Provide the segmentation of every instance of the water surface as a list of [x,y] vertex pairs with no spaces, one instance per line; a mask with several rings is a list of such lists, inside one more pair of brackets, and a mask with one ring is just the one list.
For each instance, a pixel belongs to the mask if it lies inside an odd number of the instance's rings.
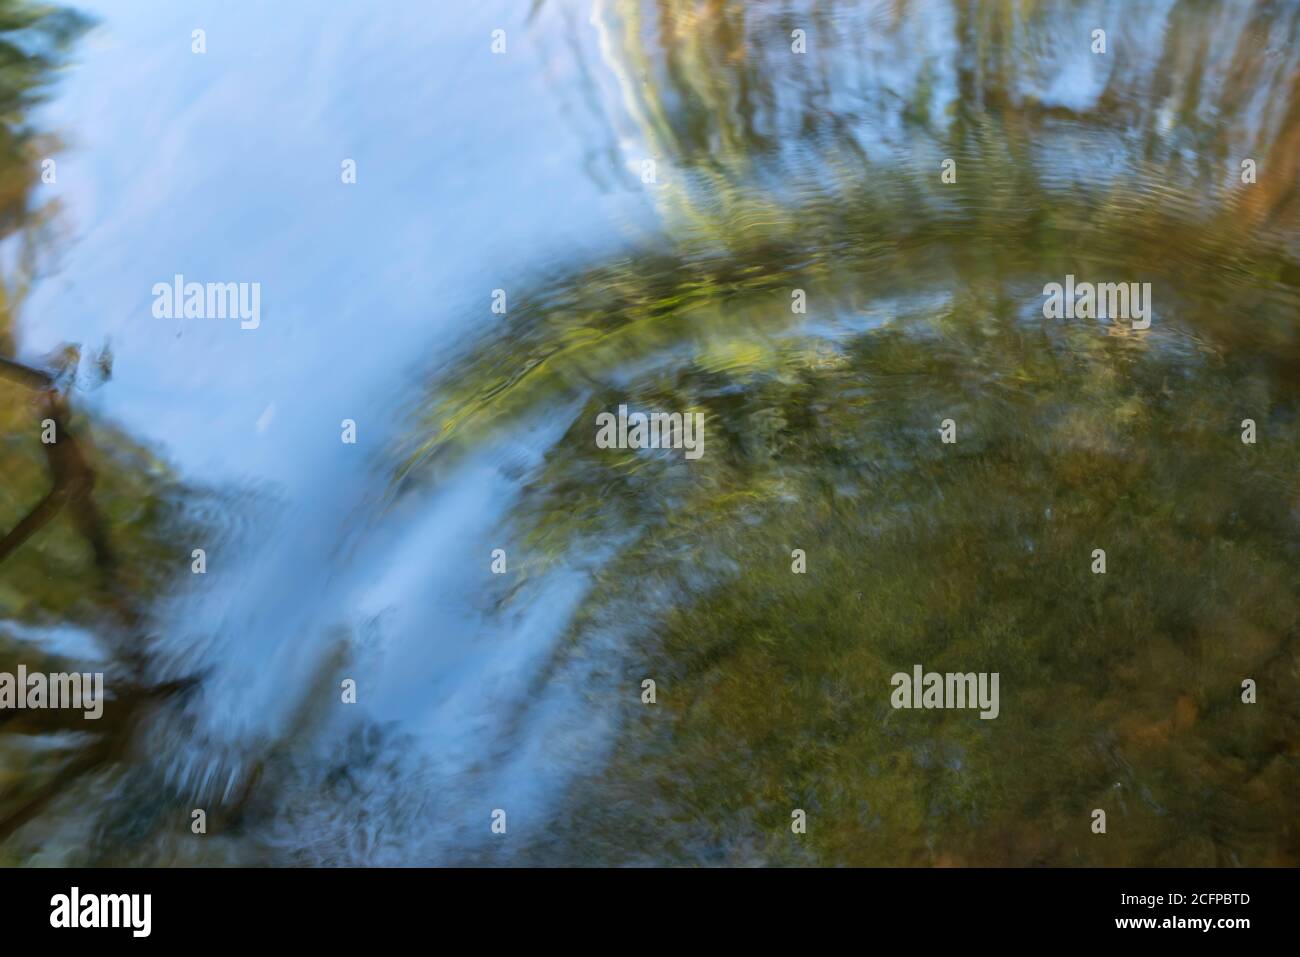
[[[95,565],[77,523],[60,517],[0,567],[5,660],[101,660],[123,692],[106,743],[4,734],[4,810],[49,800],[4,840],[5,860],[35,863],[668,863],[1281,865],[1296,863],[1298,529],[1300,9],[1292,4],[542,2],[320,10],[310,4],[104,7],[35,123],[63,137],[56,184],[31,183],[33,202],[58,199],[61,225],[25,300],[6,314],[18,359],[48,368],[62,343],[81,345],[80,375],[66,400],[100,477],[94,493],[115,559]],[[153,318],[150,289],[174,276],[262,283],[262,326]],[[705,414],[705,456],[597,448],[596,414],[622,405]],[[889,676],[919,663],[929,670],[1000,673],[1001,714],[891,709]],[[29,402],[5,382],[3,529],[17,523],[48,485]],[[1066,279],[1151,284],[1152,323],[1044,317],[1043,287]],[[108,346],[113,376],[101,385],[93,358]],[[209,811],[209,834],[189,833],[192,808]],[[193,547],[207,549],[208,573],[189,574]],[[508,835],[490,833],[493,810],[508,811]],[[341,420],[358,423],[357,444],[339,442]],[[358,704],[339,701],[344,678],[358,682]],[[357,160],[357,184],[339,182],[343,159]],[[203,27],[208,53],[191,53],[190,30]],[[808,833],[790,833],[794,808],[808,812]],[[1104,838],[1089,831],[1095,808],[1109,815]],[[1259,683],[1258,704],[1240,702],[1245,678]]]

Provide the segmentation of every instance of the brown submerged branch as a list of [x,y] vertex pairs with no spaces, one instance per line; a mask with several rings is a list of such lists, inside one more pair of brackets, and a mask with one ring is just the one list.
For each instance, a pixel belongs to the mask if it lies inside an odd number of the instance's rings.
[[0,563],[7,559],[67,508],[74,527],[90,546],[102,590],[123,634],[131,636],[129,643],[110,649],[135,676],[107,706],[102,721],[89,726],[79,716],[56,711],[22,712],[7,710],[0,713],[0,732],[28,735],[75,732],[92,732],[95,740],[83,748],[31,797],[0,819],[0,843],[44,810],[66,787],[85,774],[117,762],[124,756],[135,729],[151,706],[196,687],[199,679],[193,676],[152,685],[142,679],[148,660],[140,627],[145,619],[120,579],[118,562],[103,518],[92,497],[96,476],[70,423],[71,414],[67,395],[58,388],[58,379],[50,373],[0,356],[0,377],[35,392],[42,416],[55,424],[55,442],[43,444],[51,479],[51,489],[0,541]]
[[70,423],[71,414],[66,394],[59,391],[57,379],[49,373],[0,356],[0,376],[36,393],[44,415],[55,425],[55,441],[43,445],[52,481],[50,492],[0,540],[0,562],[4,561],[67,507],[77,530],[90,546],[104,593],[124,630],[135,631],[144,618],[130,603],[120,586],[117,561],[104,523],[92,496],[96,476]]

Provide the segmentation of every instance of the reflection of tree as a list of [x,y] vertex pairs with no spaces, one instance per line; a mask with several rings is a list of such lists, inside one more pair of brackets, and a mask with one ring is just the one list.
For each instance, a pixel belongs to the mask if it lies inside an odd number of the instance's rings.
[[[1107,163],[1090,163],[1083,175],[1150,181],[1154,189],[1172,174],[1196,182],[1201,202],[1224,205],[1223,225],[1240,233],[1286,214],[1294,223],[1300,99],[1296,45],[1300,7],[1248,0],[1213,9],[1184,0],[1165,11],[1153,4],[1136,6],[1117,21],[1107,3],[1043,2],[853,2],[830,0],[794,7],[686,0],[595,0],[591,16],[615,101],[631,123],[616,135],[637,141],[636,154],[657,157],[667,170],[654,194],[671,225],[734,224],[739,188],[775,199],[806,173],[824,180],[829,170],[857,168],[868,157],[889,169],[947,156],[982,161],[982,144],[991,135],[1017,160],[1051,137],[1066,154],[1083,148],[1105,156]],[[1255,190],[1224,189],[1248,156],[1267,171]],[[1088,83],[1092,70],[1103,80],[1083,98],[1057,94],[1057,81]],[[1104,22],[1109,29],[1109,54],[1096,58],[1088,49],[1091,30]],[[808,54],[792,55],[789,32],[797,27],[809,34]],[[1253,214],[1246,224],[1232,207],[1240,200]],[[939,42],[936,23],[951,31],[950,42]]]
[[[4,475],[0,508],[0,618],[30,628],[77,623],[93,631],[105,645],[111,663],[107,689],[112,695],[100,720],[86,721],[79,710],[0,711],[0,756],[20,769],[0,798],[0,841],[35,817],[82,776],[122,759],[142,718],[155,703],[192,685],[189,680],[155,682],[148,677],[147,603],[175,567],[174,543],[183,523],[169,483],[150,455],[125,435],[76,415],[73,406],[79,350],[68,348],[55,371],[14,361],[14,315],[36,270],[57,210],[34,201],[42,158],[54,143],[28,126],[27,113],[40,99],[86,21],[73,12],[12,0],[2,0],[0,10],[0,241],[7,242],[12,270],[0,280],[0,473]],[[0,627],[0,669],[12,673],[20,663],[36,672],[102,670],[56,656]],[[17,739],[50,736],[51,743],[72,732],[81,736],[72,744],[31,748]],[[53,423],[57,440],[47,445],[37,439],[46,421]]]
[[34,198],[41,173],[41,161],[58,145],[51,137],[39,133],[26,122],[29,111],[41,102],[69,47],[86,26],[86,19],[74,11],[18,0],[1,0],[0,7],[0,132],[0,225],[0,243],[7,243],[10,268],[0,274],[0,355],[12,355],[12,319],[36,267],[38,255],[58,207],[53,204],[35,205]]
[[[1250,36],[1295,34],[1300,12],[1290,7],[1262,25],[1266,4],[1244,5],[1246,32],[1236,38],[1200,4],[1178,4],[1164,21],[1135,4],[1130,18],[1153,57],[1117,57],[1094,104],[1049,104],[1031,94],[1067,26],[1087,43],[1089,10],[1072,3],[892,4],[882,17],[870,5],[818,4],[809,24],[821,54],[792,78],[788,18],[760,5],[661,2],[654,27],[638,3],[596,4],[605,55],[646,147],[677,172],[657,193],[667,228],[661,243],[514,295],[509,330],[474,344],[442,371],[399,473],[408,479],[529,418],[580,409],[514,514],[538,563],[566,563],[624,542],[573,626],[575,643],[608,621],[649,621],[628,681],[661,676],[666,724],[633,709],[618,761],[591,783],[592,805],[623,809],[574,818],[571,853],[604,846],[615,862],[643,837],[669,859],[860,863],[1295,863],[1300,850],[1284,823],[1299,811],[1289,757],[1300,738],[1295,684],[1275,680],[1296,668],[1300,584],[1294,560],[1300,455],[1300,280],[1294,196],[1296,74],[1242,56]],[[1155,283],[1160,303],[1156,329],[1042,321],[1039,289],[1070,272]],[[987,724],[962,713],[897,714],[886,707],[890,674],[919,662],[936,671],[1001,671],[1004,715]],[[594,415],[625,401],[639,408],[707,413],[703,460],[595,449]],[[865,29],[900,31],[938,9],[951,9],[955,47],[894,44],[909,80],[877,76],[844,93],[843,68]],[[1244,149],[1281,176],[1264,192],[1226,186]],[[1264,715],[1238,703],[1241,677],[1272,675],[1280,706]],[[1089,843],[1085,815],[1098,806],[1127,821],[1122,834]],[[789,843],[789,808],[809,807],[821,830]],[[1267,444],[1243,446],[1236,429],[1245,416],[1266,423]],[[789,312],[793,288],[807,289],[815,331]],[[963,431],[957,447],[940,446],[935,426],[951,416]],[[958,157],[958,183],[939,183],[938,159]],[[790,574],[791,549],[808,550],[809,574]],[[1106,577],[1088,570],[1095,547],[1112,562]],[[1231,125],[1213,120],[1236,103]]]

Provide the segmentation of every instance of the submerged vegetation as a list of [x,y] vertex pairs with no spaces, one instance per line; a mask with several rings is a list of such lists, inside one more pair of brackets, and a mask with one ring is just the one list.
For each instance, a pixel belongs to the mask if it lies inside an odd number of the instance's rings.
[[[571,783],[552,827],[493,845],[456,833],[453,860],[516,863],[1279,865],[1300,864],[1300,204],[1300,8],[1263,2],[1132,4],[1102,60],[1087,48],[1100,7],[1067,2],[591,2],[600,63],[580,63],[582,111],[605,96],[608,146],[592,146],[587,167],[604,188],[642,191],[661,228],[511,293],[500,328],[441,358],[390,461],[393,499],[428,492],[472,457],[543,422],[559,430],[509,514],[510,574],[495,611],[509,621],[551,572],[582,570],[589,584],[554,660],[600,659],[616,691],[589,690],[621,718],[609,758]],[[281,740],[206,742],[181,707],[201,677],[157,653],[158,606],[180,591],[192,541],[214,542],[244,502],[188,483],[141,441],[81,410],[77,393],[108,377],[112,353],[17,363],[18,310],[58,218],[36,202],[44,140],[28,119],[83,23],[73,15],[18,0],[0,0],[0,237],[8,247],[0,307],[0,670],[110,670],[112,699],[97,728],[57,712],[0,718],[0,863],[33,860],[45,832],[31,823],[91,787],[109,798],[67,811],[63,822],[90,834],[78,863],[409,861],[447,808],[417,730],[332,718],[341,659],[368,653],[342,626],[311,666],[281,679],[294,698]],[[932,671],[1000,674],[999,716],[891,708],[891,676],[919,664]],[[1043,288],[1068,276],[1152,284],[1152,323],[1045,318]],[[620,407],[704,416],[705,454],[599,447],[597,417]],[[92,665],[52,650],[54,637],[88,634],[103,653]],[[188,814],[201,804],[224,841],[188,841]],[[42,446],[40,422],[50,417],[71,443]],[[333,719],[338,738],[321,748],[312,735]],[[1107,835],[1091,833],[1092,810],[1107,811]],[[1258,683],[1258,704],[1241,702],[1244,679]],[[654,158],[654,183],[627,176]],[[792,30],[807,32],[807,53],[792,52]],[[807,833],[791,832],[793,810],[806,811]],[[653,706],[639,698],[645,678],[658,686]]]
[[[1027,94],[1008,40],[1073,19],[1063,4],[952,4],[959,99],[938,117],[924,77],[947,66],[918,52],[917,81],[893,139],[924,146],[919,160],[827,118],[872,113],[873,99],[793,118],[778,109],[781,85],[807,75],[770,18],[745,5],[658,4],[662,60],[654,59],[639,4],[621,4],[605,30],[622,38],[628,72],[660,79],[643,88],[647,150],[671,170],[659,196],[666,230],[645,248],[514,295],[508,325],[442,368],[399,475],[407,485],[451,469],[460,454],[543,417],[571,422],[513,514],[532,572],[569,564],[592,568],[593,586],[572,630],[571,655],[609,628],[629,628],[624,736],[611,767],[573,788],[571,824],[535,847],[536,860],[901,864],[1276,865],[1300,861],[1297,755],[1300,733],[1300,213],[1295,194],[1300,71],[1263,76],[1248,51],[1265,34],[1294,37],[1300,14],[1279,25],[1243,7],[1246,31],[1224,57],[1222,86],[1196,99],[1202,63],[1179,52],[1207,48],[1221,21],[1177,4],[1154,76],[1161,102],[1127,57],[1091,109],[1049,109]],[[1157,316],[1150,331],[1119,322],[1044,319],[1042,287],[1069,274],[1153,283]],[[985,723],[968,712],[896,712],[889,707],[890,675],[919,663],[939,671],[1001,673],[1002,715]],[[599,449],[593,439],[597,415],[619,406],[706,414],[707,454],[696,463],[662,452]],[[1244,105],[1258,84],[1270,89],[1255,143],[1232,143],[1242,130],[1208,127],[1206,98]],[[1270,184],[1241,184],[1232,144],[1268,161]],[[1178,134],[1196,137],[1195,163],[1168,149],[1166,103],[1180,104]],[[826,20],[816,69],[854,40]],[[1269,702],[1242,704],[1244,678],[1268,688]],[[645,707],[635,693],[646,676],[658,681],[658,704]],[[1095,807],[1111,819],[1104,839],[1088,828]],[[807,835],[790,832],[792,809],[807,811]],[[957,182],[940,180],[942,157],[956,158]],[[1258,444],[1242,443],[1243,419],[1257,423]],[[954,421],[957,443],[941,443],[939,424]],[[793,550],[806,552],[807,573],[794,573]],[[797,289],[807,296],[807,314],[790,308]],[[1095,548],[1106,551],[1106,573],[1094,573]]]

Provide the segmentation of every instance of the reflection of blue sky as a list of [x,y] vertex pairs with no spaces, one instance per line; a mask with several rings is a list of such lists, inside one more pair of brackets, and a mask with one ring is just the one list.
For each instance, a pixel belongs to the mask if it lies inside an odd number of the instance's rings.
[[[506,747],[496,736],[521,704],[585,585],[582,574],[562,575],[515,620],[490,621],[490,549],[510,543],[500,526],[519,484],[504,477],[498,459],[472,465],[434,496],[406,502],[359,543],[349,535],[369,522],[386,479],[370,469],[385,437],[406,426],[396,410],[410,401],[418,370],[482,323],[501,322],[489,311],[491,289],[504,286],[516,305],[529,284],[567,261],[613,250],[650,211],[644,195],[622,184],[601,188],[593,155],[608,165],[608,132],[582,103],[573,52],[598,60],[582,5],[551,3],[529,24],[527,3],[386,2],[376,5],[306,2],[104,3],[91,10],[102,19],[42,120],[69,142],[49,192],[64,202],[73,241],[61,251],[59,270],[35,289],[22,317],[22,351],[37,355],[65,342],[114,346],[114,380],[84,399],[149,442],[198,484],[268,480],[278,488],[272,515],[243,542],[177,543],[179,570],[187,569],[190,544],[209,545],[209,574],[159,609],[159,630],[188,667],[208,668],[198,729],[203,743],[177,773],[199,791],[225,780],[252,741],[280,733],[338,632],[379,634],[350,672],[361,682],[361,712],[377,720],[397,720],[423,743],[410,758],[444,769],[444,790],[469,766]],[[262,285],[262,327],[245,332],[233,321],[155,319],[151,288],[177,273],[192,281],[256,281]],[[510,801],[521,822],[556,760],[539,743],[560,740],[574,709],[547,704],[550,694],[531,707],[537,736],[513,749],[494,774],[512,778],[505,794],[484,783],[488,808]],[[533,462],[550,438],[524,438],[511,456]],[[357,420],[360,445],[341,444],[339,422]],[[508,30],[508,55],[491,55],[490,33]],[[340,183],[340,162],[357,160],[358,184]],[[206,29],[207,54],[190,52],[190,31]]]
[[[302,456],[343,451],[337,437],[341,418],[357,418],[363,439],[377,437],[377,421],[410,364],[432,356],[455,329],[493,320],[486,304],[492,287],[518,290],[525,277],[567,249],[608,241],[616,208],[629,194],[602,194],[581,167],[582,146],[548,83],[572,83],[547,19],[526,27],[527,4],[387,2],[380,6],[304,2],[248,3],[104,3],[95,11],[102,20],[48,111],[48,126],[64,131],[71,147],[59,160],[57,192],[67,206],[76,241],[63,255],[60,273],[37,288],[25,313],[24,347],[36,353],[68,340],[95,347],[111,336],[116,358],[115,380],[96,398],[135,433],[160,442],[169,456],[203,477],[253,474],[292,484]],[[195,281],[261,282],[263,326],[252,332],[221,321],[153,319],[150,288],[178,272]],[[504,57],[489,53],[490,30],[507,28],[511,51]],[[342,159],[358,160],[358,185],[340,184]],[[208,53],[190,53],[190,30],[206,28]]]

